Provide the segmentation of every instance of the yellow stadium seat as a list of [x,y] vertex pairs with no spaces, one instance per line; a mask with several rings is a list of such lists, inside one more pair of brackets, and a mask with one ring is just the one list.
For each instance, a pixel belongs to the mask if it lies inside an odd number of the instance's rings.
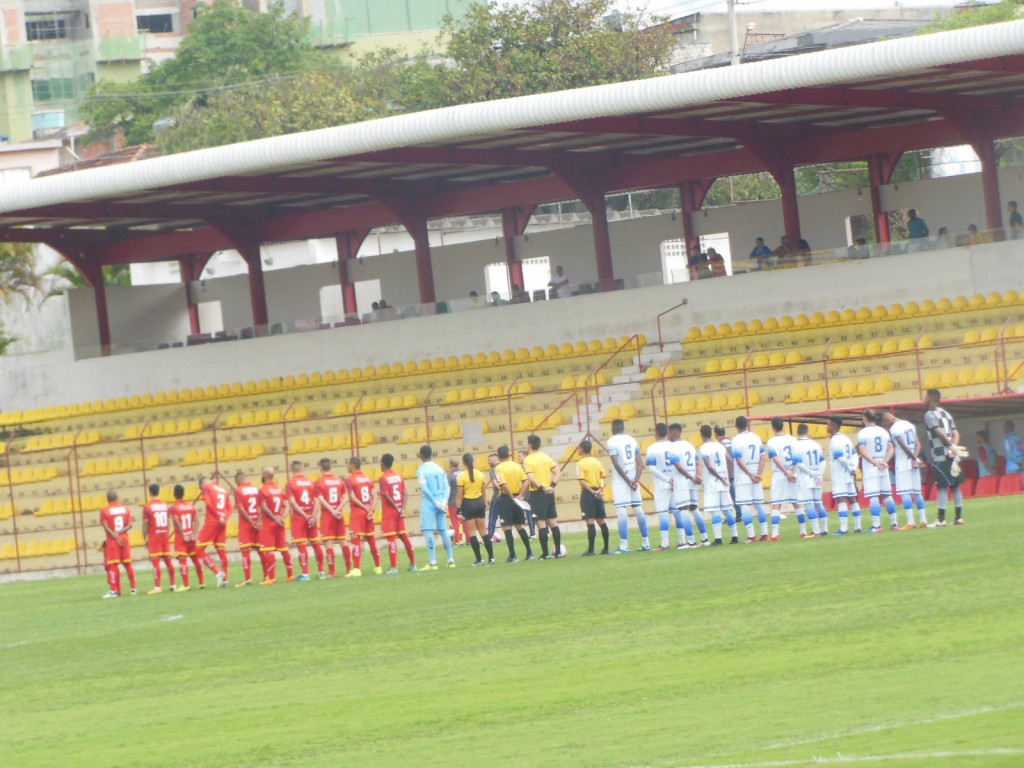
[[888,339],[881,345],[881,352],[884,354],[892,354],[897,352],[899,348],[898,343],[895,339]]
[[863,378],[857,382],[856,393],[859,396],[866,396],[874,394],[875,390],[875,384],[873,379],[869,378]]
[[957,376],[956,381],[957,386],[967,386],[975,383],[975,378],[974,369],[970,367],[965,367],[958,370],[956,376]]
[[851,379],[842,382],[840,386],[840,390],[839,397],[852,397],[858,395],[858,382]]
[[763,322],[759,319],[754,319],[748,322],[748,333],[755,334],[759,334],[765,330]]
[[825,326],[832,326],[841,324],[842,320],[840,312],[836,310],[830,310],[825,314],[824,323]]
[[748,328],[747,323],[743,320],[736,320],[732,325],[732,334],[735,336],[746,335],[748,332]]
[[687,335],[683,338],[682,343],[695,342],[699,341],[701,338],[701,329],[696,326],[692,326],[687,333]]
[[712,358],[708,360],[705,366],[705,373],[716,373],[722,370],[721,361],[717,358]]
[[723,322],[718,325],[716,329],[716,335],[720,338],[725,338],[730,336],[733,334],[733,330],[731,324],[727,322]]
[[974,377],[974,382],[981,384],[990,383],[996,381],[996,374],[994,366],[980,365],[975,368]]
[[712,409],[712,400],[710,396],[706,395],[702,395],[697,398],[696,405],[696,412],[701,413],[709,411]]
[[850,347],[850,358],[859,358],[865,356],[866,352],[866,349],[864,344],[860,342],[854,342]]
[[894,303],[888,307],[887,314],[889,318],[894,319],[899,318],[904,316],[905,312],[903,305],[899,303]]
[[880,321],[886,319],[888,316],[888,311],[886,307],[882,305],[877,305],[870,310],[870,319],[874,321]]
[[964,311],[970,307],[970,301],[966,296],[958,295],[950,302],[952,311]]
[[679,415],[685,415],[695,413],[697,410],[697,399],[693,396],[688,396],[681,399],[680,404],[680,408]]
[[779,321],[774,317],[768,317],[763,322],[763,327],[765,332],[769,332],[773,333],[779,330]]
[[804,402],[807,398],[809,390],[807,386],[799,384],[789,394],[786,399],[786,403],[797,403]]
[[951,387],[957,385],[957,371],[949,369],[942,371],[939,383],[939,387]]
[[768,367],[770,363],[770,358],[767,354],[759,353],[752,356],[750,360],[750,367],[755,368],[759,368]]
[[786,361],[786,354],[780,351],[776,351],[771,353],[769,356],[768,365],[774,367],[784,365]]
[[967,344],[971,344],[979,342],[981,339],[981,334],[980,330],[976,329],[971,329],[966,332],[963,339],[962,343]]
[[850,356],[850,348],[845,344],[838,344],[829,349],[829,359],[838,360],[848,359]]
[[778,325],[779,330],[784,331],[793,329],[794,325],[795,325],[793,317],[789,315],[784,315],[779,318]]
[[1019,292],[1013,289],[1009,289],[1002,293],[1001,304],[1006,305],[1014,305],[1018,303],[1020,299]]
[[857,320],[857,311],[851,308],[844,308],[840,314],[840,324],[854,324]]
[[1000,329],[989,327],[981,330],[980,340],[983,342],[997,341],[1000,336]]
[[[721,371],[725,372],[737,370],[737,360],[732,357],[726,357],[721,360]],[[674,374],[674,367],[673,372]]]
[[931,336],[927,334],[923,334],[917,342],[917,347],[920,349],[925,349],[934,347],[934,341]]
[[600,420],[600,423],[609,423],[618,418],[620,418],[620,406],[617,404],[612,404]]
[[865,345],[865,354],[869,356],[876,356],[882,354],[882,344],[878,341],[874,340],[869,342]]
[[645,379],[648,380],[657,379],[662,377],[661,369],[657,366],[650,366],[647,370],[645,374]]
[[728,397],[722,393],[716,393],[712,398],[711,408],[715,411],[725,410],[729,405]]
[[785,354],[785,362],[792,365],[794,364],[798,364],[803,362],[803,355],[799,351],[795,350],[791,350]]

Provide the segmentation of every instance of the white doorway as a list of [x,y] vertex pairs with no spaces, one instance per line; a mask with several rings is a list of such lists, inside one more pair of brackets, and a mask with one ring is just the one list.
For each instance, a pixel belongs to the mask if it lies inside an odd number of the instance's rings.
[[342,291],[340,285],[336,284],[321,287],[319,291],[320,315],[321,322],[333,323],[343,321],[345,316]]
[[213,334],[224,331],[223,314],[221,301],[215,301],[201,302],[196,305],[199,319],[199,327],[201,333]]
[[381,287],[381,281],[378,279],[370,279],[372,280],[358,281],[354,284],[356,296],[357,311],[360,315],[371,312],[373,302],[379,302],[382,296]]

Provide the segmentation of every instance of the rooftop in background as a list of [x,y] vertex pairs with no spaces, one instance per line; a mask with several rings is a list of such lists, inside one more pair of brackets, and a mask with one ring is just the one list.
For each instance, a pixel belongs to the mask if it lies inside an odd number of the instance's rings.
[[[741,52],[741,63],[747,63],[811,52],[894,39],[914,35],[931,22],[923,18],[858,18],[813,30],[786,35],[748,29]],[[674,66],[672,71],[683,72],[730,65],[730,53],[726,51],[706,57],[694,59]]]

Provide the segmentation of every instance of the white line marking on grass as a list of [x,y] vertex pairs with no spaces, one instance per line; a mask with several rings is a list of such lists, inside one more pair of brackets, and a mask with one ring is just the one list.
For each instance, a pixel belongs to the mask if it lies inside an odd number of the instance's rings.
[[161,619],[160,621],[165,622],[175,621],[183,619],[183,615],[171,615]]
[[979,715],[1024,708],[1024,702],[1019,701],[997,706],[985,706],[974,709],[951,713],[947,713],[925,718],[897,721],[861,727],[819,736],[793,739],[768,745],[763,749],[777,749],[808,745],[837,738],[843,738],[853,736],[870,734],[912,726],[925,725]]
[[695,765],[696,764],[679,764],[676,768],[791,768],[810,764],[819,765],[836,765],[895,761],[1000,756],[1024,756],[1024,749],[1004,748],[994,748],[984,750],[942,751],[923,753],[900,753],[870,756],[855,756],[838,754],[834,757],[816,756],[803,759],[740,763]]

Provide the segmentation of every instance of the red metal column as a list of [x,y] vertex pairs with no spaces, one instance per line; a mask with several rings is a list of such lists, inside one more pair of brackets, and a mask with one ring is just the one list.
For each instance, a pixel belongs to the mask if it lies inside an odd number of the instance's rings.
[[423,217],[407,217],[405,224],[407,230],[414,240],[420,298],[421,303],[426,304],[434,303],[436,299],[431,252],[428,235],[427,220]]
[[197,274],[195,257],[192,253],[181,257],[179,263],[181,278],[181,282],[185,285],[187,306],[191,334],[198,334],[201,332],[198,309],[197,305],[193,302],[191,292],[191,283],[198,279],[198,275],[201,274],[201,268]]
[[896,165],[896,160],[891,159],[888,154],[877,154],[869,156],[868,160],[870,195],[875,233],[877,243],[889,243],[891,239],[888,212],[882,209],[880,187],[889,183]]
[[605,195],[604,190],[590,185],[581,185],[577,191],[581,201],[591,214],[597,272],[599,284],[602,291],[613,290],[615,286],[615,279],[610,240]]
[[248,266],[248,275],[252,316],[253,326],[267,326],[269,322],[263,267],[259,243],[243,245],[239,250]]
[[111,337],[107,299],[105,289],[104,275],[102,266],[98,264],[89,268],[87,273],[83,273],[93,288],[97,316],[99,340],[102,355],[107,356],[111,355]]
[[517,285],[521,288],[525,287],[522,262],[518,257],[515,246],[515,238],[524,234],[527,225],[532,212],[518,207],[502,208],[502,224],[506,261],[509,274],[510,285]]
[[795,177],[792,166],[787,166],[774,169],[770,169],[780,188],[782,195],[781,199],[782,203],[784,232],[788,237],[792,247],[796,248],[801,238],[801,231],[798,206],[798,200]]
[[688,259],[690,248],[699,242],[699,238],[694,231],[693,222],[693,214],[701,210],[708,191],[714,179],[695,179],[683,182],[678,188],[680,193],[682,225],[684,238],[686,245],[686,255]]
[[1003,227],[1002,208],[998,178],[998,167],[996,151],[993,140],[988,136],[977,136],[972,139],[971,145],[981,161],[982,169],[982,183],[986,214],[986,222],[988,230],[999,230]]
[[350,281],[348,274],[348,265],[351,260],[357,258],[359,249],[369,233],[369,229],[364,230],[351,230],[338,234],[335,239],[338,257],[339,283],[342,289],[343,306],[346,316],[357,314],[356,294],[354,283]]

